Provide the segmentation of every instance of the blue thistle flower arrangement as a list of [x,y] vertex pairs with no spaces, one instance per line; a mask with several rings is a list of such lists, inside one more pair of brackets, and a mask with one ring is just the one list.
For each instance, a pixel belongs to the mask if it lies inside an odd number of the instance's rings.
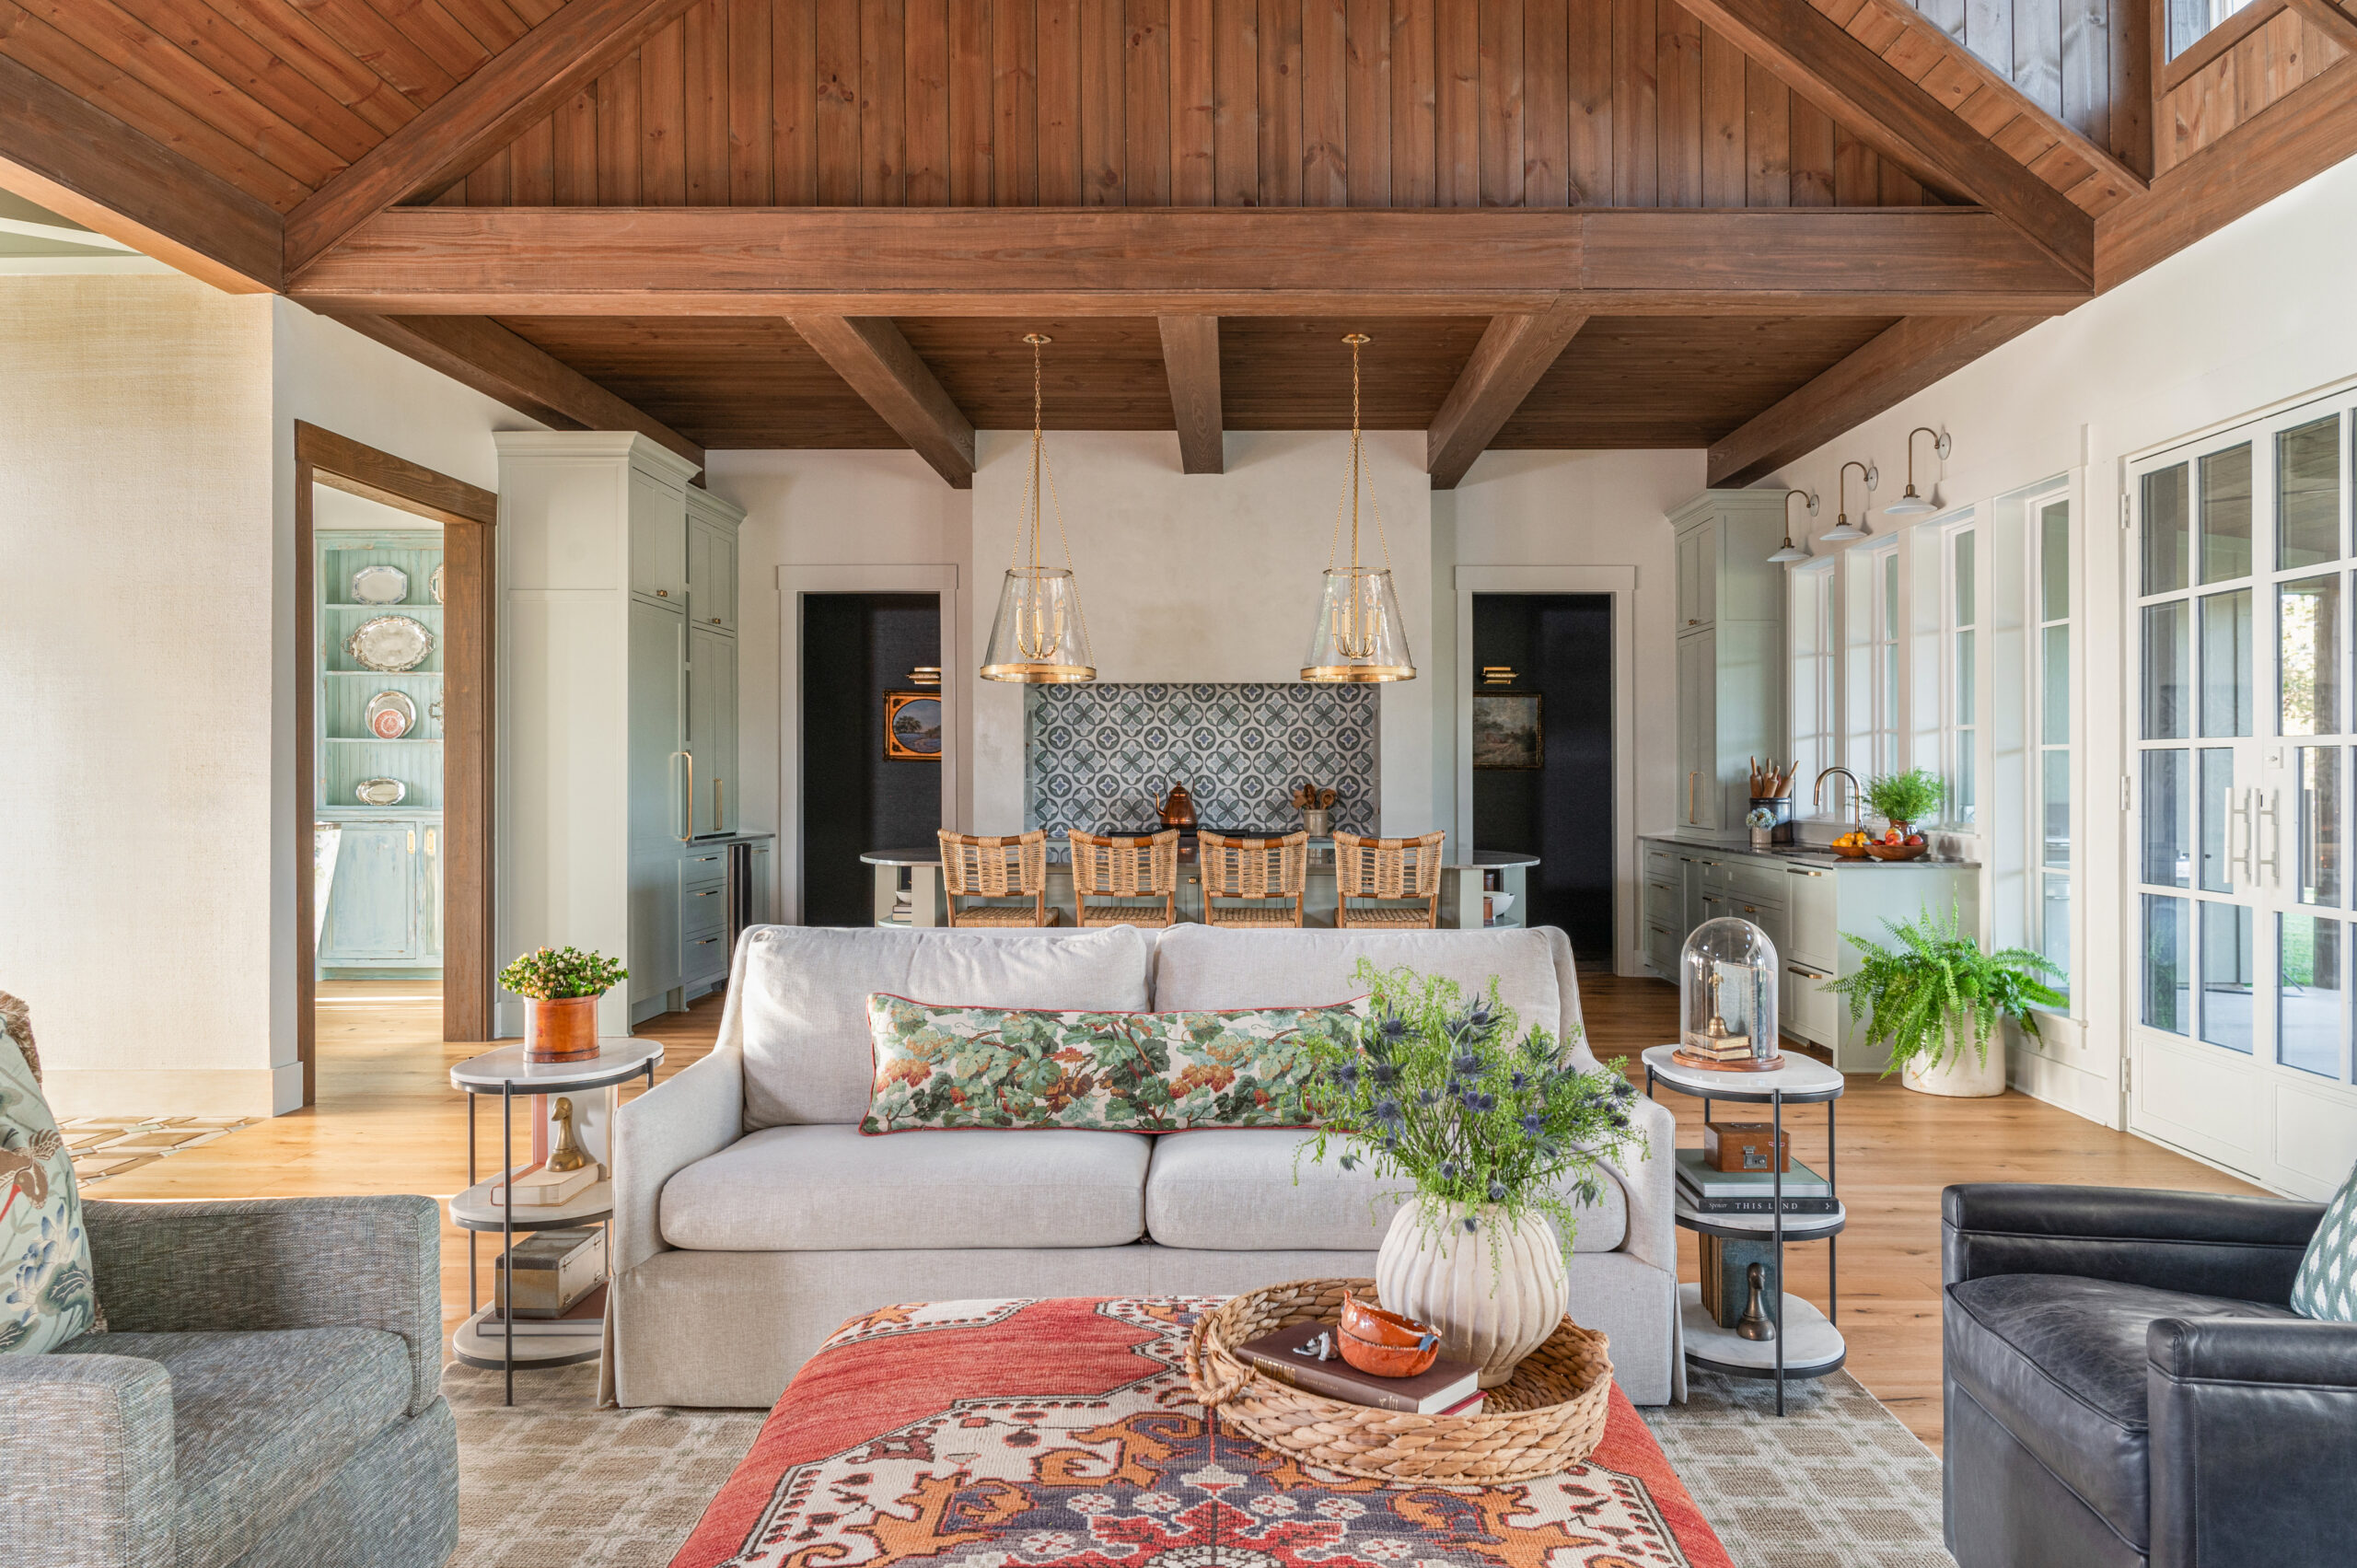
[[1380,1176],[1412,1187],[1429,1229],[1457,1220],[1468,1232],[1479,1228],[1479,1210],[1495,1208],[1515,1223],[1535,1210],[1555,1221],[1568,1250],[1576,1228],[1575,1199],[1592,1204],[1602,1196],[1595,1167],[1600,1159],[1646,1148],[1631,1118],[1633,1086],[1620,1074],[1575,1066],[1569,1045],[1541,1028],[1518,1034],[1518,1018],[1500,1000],[1498,979],[1469,1003],[1456,981],[1399,968],[1386,972],[1363,958],[1353,978],[1370,991],[1369,1016],[1353,1040],[1311,1040],[1313,1098],[1325,1120],[1301,1148],[1321,1163],[1331,1152],[1344,1170],[1367,1164]]

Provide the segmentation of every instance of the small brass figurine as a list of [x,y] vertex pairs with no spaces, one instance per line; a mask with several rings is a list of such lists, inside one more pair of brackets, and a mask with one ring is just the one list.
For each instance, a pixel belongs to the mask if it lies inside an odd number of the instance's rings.
[[1724,977],[1714,966],[1705,978],[1704,984],[1709,1015],[1704,1028],[1701,1032],[1688,1031],[1687,1043],[1704,1053],[1723,1057],[1748,1051],[1748,1036],[1732,1032],[1722,1014],[1720,993]]
[[1756,1342],[1773,1342],[1778,1336],[1777,1325],[1766,1315],[1764,1299],[1765,1265],[1755,1260],[1747,1266],[1747,1278],[1749,1293],[1745,1309],[1735,1329],[1738,1337]]
[[558,1097],[552,1107],[552,1148],[546,1163],[547,1169],[560,1172],[579,1169],[590,1163],[576,1136],[574,1121],[575,1109],[569,1097]]

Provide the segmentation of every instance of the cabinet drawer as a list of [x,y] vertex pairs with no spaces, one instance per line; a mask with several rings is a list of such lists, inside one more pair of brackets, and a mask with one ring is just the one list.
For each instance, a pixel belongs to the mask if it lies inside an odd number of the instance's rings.
[[1646,949],[1647,961],[1657,976],[1666,980],[1675,980],[1680,944],[1679,939],[1669,927],[1652,923],[1647,930]]
[[1681,914],[1683,900],[1681,891],[1674,877],[1665,880],[1649,880],[1645,886],[1643,914],[1648,923],[1664,926],[1675,925]]
[[723,930],[726,925],[725,898],[723,888],[716,886],[682,890],[680,923],[684,934],[694,936]]
[[1784,868],[1778,863],[1737,857],[1723,862],[1727,887],[1745,900],[1783,904],[1787,898]]
[[728,958],[724,933],[714,933],[687,937],[682,942],[681,975],[682,984],[695,984],[716,980],[726,973]]
[[1832,1049],[1837,1042],[1841,1000],[1824,988],[1834,978],[1829,970],[1801,963],[1787,963],[1781,982],[1789,1000],[1783,1009],[1788,1031],[1824,1048]]
[[679,861],[679,884],[683,896],[694,889],[708,886],[716,886],[726,881],[726,849],[715,849],[684,854]]
[[1648,844],[1645,850],[1644,875],[1648,880],[1675,884],[1679,880],[1681,857],[1670,849]]
[[1787,957],[1814,969],[1830,970],[1840,957],[1838,873],[1829,868],[1791,866],[1784,871],[1784,890],[1789,914],[1790,943]]

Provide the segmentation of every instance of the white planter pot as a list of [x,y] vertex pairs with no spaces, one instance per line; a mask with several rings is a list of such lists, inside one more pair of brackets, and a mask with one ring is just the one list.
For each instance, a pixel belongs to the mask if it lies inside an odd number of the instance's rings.
[[1484,1206],[1476,1211],[1477,1229],[1465,1231],[1463,1208],[1435,1211],[1435,1224],[1426,1224],[1422,1205],[1411,1202],[1397,1214],[1379,1249],[1375,1272],[1380,1306],[1427,1325],[1442,1335],[1441,1354],[1478,1366],[1480,1386],[1487,1389],[1507,1381],[1519,1362],[1550,1335],[1567,1312],[1568,1286],[1564,1259],[1553,1225],[1541,1214],[1531,1213],[1518,1225],[1508,1222],[1503,1210]]
[[1953,1041],[1941,1065],[1921,1073],[1910,1067],[1902,1072],[1901,1078],[1905,1087],[1929,1095],[1954,1098],[1987,1098],[2003,1094],[2006,1087],[2006,1048],[2003,1028],[1992,1033],[1984,1062],[1968,1037]]

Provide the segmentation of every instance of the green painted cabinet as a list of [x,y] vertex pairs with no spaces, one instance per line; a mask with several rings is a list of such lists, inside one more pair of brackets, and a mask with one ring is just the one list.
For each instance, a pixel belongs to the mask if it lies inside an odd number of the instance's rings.
[[741,793],[737,772],[737,645],[734,636],[701,625],[690,627],[687,680],[688,749],[694,761],[695,796],[692,803],[693,834],[732,833],[737,828]]
[[321,831],[336,839],[333,865],[319,941],[318,964],[323,974],[335,979],[339,971],[437,970],[441,963],[441,830],[438,818],[391,820],[353,820],[321,823]]

